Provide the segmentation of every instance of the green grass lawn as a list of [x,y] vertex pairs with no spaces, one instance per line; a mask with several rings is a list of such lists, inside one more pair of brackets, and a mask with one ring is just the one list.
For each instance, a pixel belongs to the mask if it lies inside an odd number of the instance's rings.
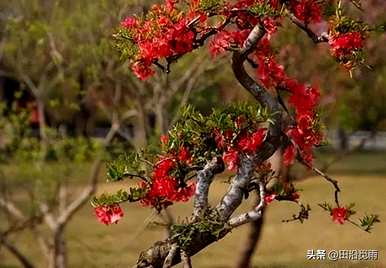
[[[356,202],[359,217],[364,212],[380,214],[381,222],[370,235],[349,224],[339,225],[332,223],[330,216],[317,206],[317,202],[328,201],[332,202],[333,194],[333,188],[320,177],[311,177],[298,183],[298,187],[304,190],[301,194],[301,200],[305,203],[309,203],[312,207],[311,218],[303,224],[297,223],[282,223],[283,219],[290,218],[292,214],[297,212],[297,207],[293,204],[275,201],[267,208],[262,237],[253,260],[254,266],[267,268],[336,267],[364,268],[369,267],[386,267],[386,176],[383,172],[367,174],[339,170],[331,171],[340,182],[343,191],[341,199],[343,203]],[[143,208],[136,204],[123,205],[126,215],[118,225],[105,226],[97,222],[91,207],[87,206],[74,218],[69,227],[67,234],[69,250],[69,267],[131,267],[135,262],[139,252],[148,247],[155,241],[165,237],[165,231],[160,227],[155,227],[151,223],[155,221],[162,221],[148,208]],[[212,268],[231,267],[244,240],[248,226],[244,226],[237,229],[220,241],[210,246],[192,258],[194,267]],[[379,260],[354,263],[318,261],[306,261],[306,253],[308,249],[375,249],[379,251]],[[44,267],[43,261],[35,241],[28,235],[17,236],[17,242],[22,245],[23,250],[40,265],[37,267]],[[213,185],[210,201],[214,206],[227,188],[227,184],[218,179]],[[191,203],[175,205],[172,209],[173,214],[180,217],[176,220],[181,221],[191,213]],[[18,267],[16,262],[4,249],[0,249],[0,267]],[[354,160],[342,165],[350,166],[354,170],[360,165],[370,168],[371,160],[357,156]],[[116,184],[101,184],[100,191],[108,191],[121,187]],[[382,162],[386,161],[377,156],[375,164],[382,168]],[[251,201],[245,203],[239,211],[248,209],[252,205]]]

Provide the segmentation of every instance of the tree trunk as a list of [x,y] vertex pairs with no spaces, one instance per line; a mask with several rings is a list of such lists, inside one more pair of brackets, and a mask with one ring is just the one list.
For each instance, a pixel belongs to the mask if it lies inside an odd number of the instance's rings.
[[57,227],[54,231],[54,237],[53,246],[51,250],[50,258],[49,263],[49,268],[66,268],[67,266],[67,251],[66,242],[64,236],[64,225],[62,225]]

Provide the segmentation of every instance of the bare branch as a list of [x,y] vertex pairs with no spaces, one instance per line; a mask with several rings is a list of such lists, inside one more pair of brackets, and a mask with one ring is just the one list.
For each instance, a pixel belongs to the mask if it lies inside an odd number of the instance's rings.
[[46,223],[51,230],[55,230],[57,226],[57,222],[54,217],[52,213],[50,211],[49,207],[46,203],[42,201],[39,205],[39,208],[43,216],[43,218]]
[[5,237],[1,236],[3,237],[0,237],[0,244],[7,248],[10,253],[15,256],[17,260],[21,263],[22,267],[27,268],[33,268],[35,267],[29,259],[21,252],[19,248],[18,248]]
[[298,157],[298,161],[304,165],[308,168],[311,169],[317,174],[325,179],[332,184],[335,190],[334,192],[335,202],[338,207],[340,207],[339,198],[340,189],[338,183],[338,181],[334,179],[319,169],[315,167],[312,166],[306,162],[300,157]]
[[14,217],[19,220],[21,220],[25,219],[25,217],[21,210],[17,208],[17,207],[13,202],[9,200],[4,198],[5,197],[0,197],[0,207],[4,208],[6,212],[10,214]]
[[327,42],[329,41],[329,37],[327,33],[325,33],[325,32],[320,35],[318,35],[311,30],[306,24],[297,18],[294,14],[290,13],[288,13],[288,15],[291,21],[302,30],[311,38],[314,43],[318,43]]

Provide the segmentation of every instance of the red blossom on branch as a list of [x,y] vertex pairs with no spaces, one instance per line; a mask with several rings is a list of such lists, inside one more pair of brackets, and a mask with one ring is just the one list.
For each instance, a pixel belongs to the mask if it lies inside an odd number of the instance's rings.
[[340,224],[344,224],[345,220],[346,222],[347,213],[347,209],[343,207],[336,207],[338,208],[333,208],[331,211],[332,218],[333,222]]
[[291,142],[291,144],[287,146],[284,150],[283,155],[283,162],[285,166],[288,166],[293,164],[296,156],[296,148]]
[[138,19],[134,17],[129,17],[125,18],[121,23],[121,26],[125,28],[130,29],[138,26]]
[[348,57],[354,56],[354,53],[362,49],[363,47],[363,42],[364,38],[361,32],[349,32],[347,33],[339,34],[330,38],[329,42],[331,54],[336,58],[343,61]]
[[100,206],[95,208],[95,214],[98,220],[102,223],[106,225],[112,224],[113,223],[117,223],[124,215],[123,211],[119,205],[120,204],[112,204],[114,205],[104,206]]
[[233,171],[236,170],[239,162],[238,152],[236,150],[232,149],[229,150],[223,154],[223,158],[222,156],[224,162],[228,167],[228,169]]
[[321,20],[321,7],[316,0],[291,0],[290,2],[290,6],[293,11],[294,15],[300,20],[305,22],[306,24],[311,23],[320,22]]
[[240,137],[239,141],[237,146],[239,150],[244,152],[251,153],[255,152],[258,148],[263,142],[266,135],[266,130],[265,128],[261,128],[251,134],[245,134]]

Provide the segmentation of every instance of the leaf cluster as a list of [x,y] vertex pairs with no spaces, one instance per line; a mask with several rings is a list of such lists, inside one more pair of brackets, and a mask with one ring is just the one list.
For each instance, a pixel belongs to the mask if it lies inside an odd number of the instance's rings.
[[367,232],[370,232],[374,225],[375,224],[380,222],[379,216],[374,214],[370,214],[372,215],[366,215],[361,219],[360,220],[359,219],[361,228]]
[[150,166],[149,158],[152,158],[148,154],[143,151],[139,152],[130,152],[119,156],[116,160],[112,161],[107,164],[107,173],[108,181],[112,182],[121,180],[126,177],[141,177],[145,178],[147,174],[149,174],[151,170],[152,166]]
[[[218,109],[214,109],[210,115],[205,116],[197,111],[190,105],[182,109],[180,119],[171,129],[168,133],[169,139],[164,149],[170,152],[176,151],[182,146],[188,147],[191,152],[193,160],[198,164],[204,162],[214,154],[222,153],[216,145],[214,138],[214,131],[218,131],[222,133],[229,131],[234,133],[234,139],[243,129],[252,132],[261,126],[261,124],[269,121],[271,116],[267,110],[258,105],[253,105],[246,103],[239,103]],[[242,116],[243,122],[242,126],[236,125],[236,120]]]
[[113,194],[109,194],[105,193],[101,195],[98,197],[94,197],[91,201],[92,206],[96,207],[103,206],[107,206],[120,203],[127,202],[136,202],[142,199],[146,193],[145,189],[139,188],[130,187],[128,191],[122,190],[122,189]]

